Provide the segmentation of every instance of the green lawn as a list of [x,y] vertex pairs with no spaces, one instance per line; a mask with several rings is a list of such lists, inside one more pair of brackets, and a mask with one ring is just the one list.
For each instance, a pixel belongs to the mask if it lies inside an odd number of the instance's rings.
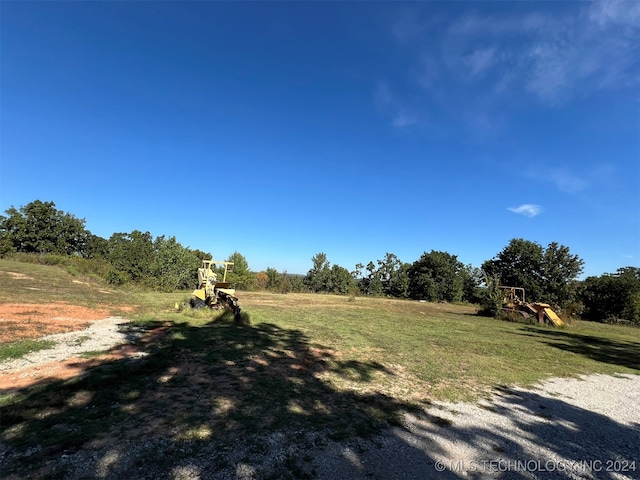
[[[410,392],[412,398],[459,400],[469,399],[489,387],[507,384],[527,385],[549,376],[573,376],[590,372],[611,373],[621,372],[636,373],[640,370],[640,329],[576,321],[562,329],[508,322],[477,316],[475,307],[469,306],[380,299],[358,298],[351,303],[346,297],[294,294],[282,295],[247,293],[243,299],[253,324],[270,323],[287,330],[299,330],[313,343],[329,349],[342,361],[376,362],[394,373],[375,375],[380,386]],[[346,382],[346,386],[363,387]]]

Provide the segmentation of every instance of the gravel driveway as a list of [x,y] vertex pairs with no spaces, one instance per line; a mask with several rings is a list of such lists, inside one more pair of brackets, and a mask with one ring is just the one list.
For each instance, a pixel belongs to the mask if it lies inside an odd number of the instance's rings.
[[407,416],[404,428],[394,428],[370,442],[348,448],[335,444],[320,454],[317,471],[319,478],[384,479],[466,478],[539,479],[640,479],[640,375],[607,376],[591,375],[575,379],[550,379],[534,389],[509,388],[498,392],[492,398],[473,403],[437,403],[419,416]]
[[94,321],[87,329],[48,335],[40,338],[40,340],[53,342],[56,344],[50,348],[35,351],[19,358],[0,363],[0,374],[13,373],[32,368],[36,368],[50,362],[59,362],[88,352],[105,351],[117,345],[134,342],[142,335],[143,331],[139,329],[135,330],[128,327],[128,321],[120,317],[111,317]]

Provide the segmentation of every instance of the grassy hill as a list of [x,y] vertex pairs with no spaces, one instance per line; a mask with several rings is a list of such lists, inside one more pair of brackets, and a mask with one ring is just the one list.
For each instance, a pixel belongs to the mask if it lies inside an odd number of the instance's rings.
[[177,313],[172,306],[188,298],[188,293],[164,294],[112,290],[96,281],[71,275],[65,269],[0,261],[0,303],[62,301],[123,311],[124,304],[134,308],[127,315],[137,326],[149,330],[149,340],[140,346],[147,354],[144,358],[109,361],[88,370],[78,379],[43,384],[26,391],[6,392],[2,397],[2,441],[16,452],[32,451],[28,461],[8,462],[5,472],[39,478],[47,469],[47,459],[99,445],[101,449],[120,442],[160,439],[171,443],[171,449],[144,460],[175,465],[184,451],[190,455],[211,442],[218,442],[221,448],[231,448],[236,439],[285,431],[319,432],[331,438],[363,437],[398,419],[399,412],[417,408],[436,400],[467,400],[510,384],[529,385],[548,376],[573,376],[589,373],[640,373],[640,331],[636,328],[577,322],[561,329],[500,321],[477,316],[473,306],[369,298],[326,295],[238,292],[243,313],[251,325],[238,326],[224,313],[183,310]]
[[112,289],[96,278],[70,273],[71,268],[63,266],[50,266],[0,259],[0,303],[41,303],[65,302],[86,306],[99,305],[115,305],[132,302],[125,292]]

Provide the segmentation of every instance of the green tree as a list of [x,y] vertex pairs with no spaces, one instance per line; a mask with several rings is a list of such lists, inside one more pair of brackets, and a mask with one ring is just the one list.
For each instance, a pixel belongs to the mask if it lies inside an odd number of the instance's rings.
[[272,290],[276,290],[278,285],[279,275],[278,271],[274,268],[270,267],[268,267],[266,271],[266,274],[268,278],[267,284],[266,285],[267,289]]
[[365,266],[361,263],[359,263],[355,265],[355,270],[351,272],[352,277],[357,281],[362,277],[362,272]]
[[386,286],[385,290],[387,295],[397,298],[409,298],[409,271],[411,267],[411,264],[402,262],[397,267]]
[[463,281],[463,289],[462,300],[471,303],[481,303],[482,299],[482,291],[480,286],[483,282],[484,276],[482,270],[469,264],[464,266],[460,273]]
[[208,260],[212,259],[212,254],[198,249],[193,249],[192,252],[202,263],[202,260]]
[[312,257],[313,267],[308,272],[304,280],[304,284],[313,292],[327,292],[331,286],[331,275],[330,264],[325,253],[321,252]]
[[136,282],[143,282],[148,280],[155,262],[153,239],[149,232],[142,232],[137,229],[130,233],[115,233],[110,237],[107,258],[113,269],[108,280],[114,283],[123,283],[129,280]]
[[92,258],[105,259],[108,257],[109,247],[109,241],[99,236],[89,233],[87,237],[85,254],[85,258]]
[[576,255],[571,254],[568,247],[553,242],[545,249],[538,243],[522,239],[512,239],[509,244],[496,257],[483,263],[482,269],[490,276],[499,276],[502,285],[525,288],[526,301],[542,301],[562,307],[573,300],[575,293],[574,281],[582,271],[584,262]]
[[378,265],[377,274],[382,285],[382,290],[385,295],[398,298],[407,298],[409,289],[409,279],[408,272],[410,268],[410,264],[404,263],[398,259],[397,255],[390,253],[386,253],[384,259],[377,261]]
[[197,269],[201,264],[201,260],[190,250],[184,247],[177,241],[175,237],[166,238],[163,236],[155,238],[154,247],[154,262],[148,282],[151,287],[163,291],[169,292],[189,288],[193,288],[197,282]]
[[7,222],[7,217],[0,215],[0,258],[1,258],[16,251],[13,240],[9,234],[9,227],[6,222]]
[[526,300],[537,301],[542,298],[542,269],[544,250],[542,246],[537,243],[522,239],[512,239],[509,243],[496,257],[483,263],[482,270],[490,277],[500,277],[500,285],[525,288]]
[[576,280],[583,270],[584,261],[577,256],[571,254],[568,247],[552,242],[547,247],[544,252],[542,262],[542,287],[543,297],[545,302],[563,307],[571,302],[575,300],[577,292],[577,284]]
[[248,290],[253,288],[255,277],[249,268],[248,262],[244,256],[238,252],[236,250],[226,261],[234,263],[232,271],[227,274],[227,281],[235,284],[235,287],[242,290]]
[[462,300],[463,280],[461,272],[465,266],[457,260],[457,256],[444,252],[432,250],[429,254],[425,252],[408,270],[409,282],[409,293],[411,298],[432,301],[458,301]]
[[382,280],[381,275],[373,261],[371,261],[366,265],[367,275],[363,280],[359,286],[360,290],[364,293],[368,295],[376,296],[380,296],[384,294],[384,288]]
[[331,269],[331,280],[332,292],[340,294],[346,294],[350,292],[352,287],[354,283],[353,278],[350,272],[345,268],[341,266],[337,265],[333,265]]
[[504,297],[504,293],[500,287],[500,278],[496,275],[491,276],[485,273],[484,276],[484,282],[487,288],[482,291],[480,298],[480,302],[481,308],[479,312],[482,315],[496,317],[501,310]]
[[612,319],[631,321],[640,324],[640,268],[634,267],[625,267],[617,270],[616,274],[605,274],[601,276],[591,276],[585,279],[583,283],[580,298],[585,307],[584,317],[590,320],[601,321]]
[[289,279],[291,283],[292,292],[297,292],[299,293],[304,292],[308,292],[308,287],[305,285],[304,280],[304,276],[300,275],[290,275]]
[[290,279],[286,271],[283,271],[278,277],[278,281],[277,290],[279,293],[286,294],[292,291],[292,284]]
[[55,208],[55,203],[36,200],[18,209],[12,207],[4,212],[8,215],[0,217],[0,242],[3,250],[7,252],[11,251],[44,254],[49,253],[67,255],[75,254],[85,256],[87,240],[89,233],[85,228],[85,221]]

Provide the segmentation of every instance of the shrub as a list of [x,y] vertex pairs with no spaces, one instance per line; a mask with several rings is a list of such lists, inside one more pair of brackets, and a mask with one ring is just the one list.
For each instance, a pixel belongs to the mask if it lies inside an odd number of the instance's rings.
[[501,311],[504,298],[502,290],[500,288],[500,278],[496,275],[491,276],[489,275],[485,275],[485,283],[487,286],[481,295],[480,307],[479,314],[485,316],[497,317]]
[[125,272],[121,272],[112,268],[105,276],[105,280],[109,283],[113,285],[123,285],[129,282],[130,278]]

